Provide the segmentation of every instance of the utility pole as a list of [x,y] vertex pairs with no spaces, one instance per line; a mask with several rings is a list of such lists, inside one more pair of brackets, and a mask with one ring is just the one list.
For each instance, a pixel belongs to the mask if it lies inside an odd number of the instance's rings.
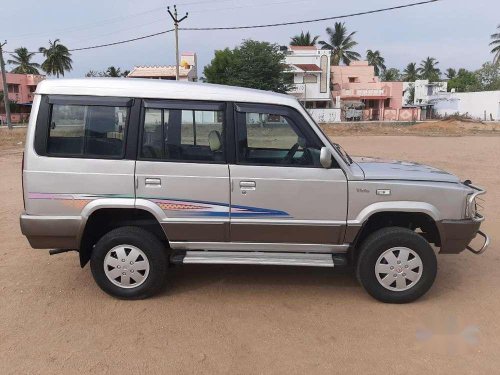
[[169,14],[174,22],[175,33],[176,45],[176,79],[178,82],[179,78],[179,50],[178,31],[178,27],[179,23],[180,23],[188,17],[188,13],[184,14],[186,15],[180,19],[178,19],[178,15],[176,5],[174,5],[174,13],[172,14],[168,5],[167,9]]
[[5,65],[3,57],[3,46],[7,44],[6,40],[4,43],[0,43],[0,65],[1,73],[3,84],[3,94],[6,117],[7,125],[9,129],[13,129],[12,128],[10,109],[10,105],[8,95],[8,86],[6,78],[5,67]]

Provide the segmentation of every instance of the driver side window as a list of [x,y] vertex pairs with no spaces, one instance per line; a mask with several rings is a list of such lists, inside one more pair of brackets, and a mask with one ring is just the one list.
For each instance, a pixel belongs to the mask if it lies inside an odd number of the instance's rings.
[[319,155],[321,147],[315,139],[310,139],[305,133],[292,119],[287,116],[269,113],[247,112],[240,112],[237,114],[238,156],[238,162],[241,164],[264,165],[296,166],[320,167],[319,159]]

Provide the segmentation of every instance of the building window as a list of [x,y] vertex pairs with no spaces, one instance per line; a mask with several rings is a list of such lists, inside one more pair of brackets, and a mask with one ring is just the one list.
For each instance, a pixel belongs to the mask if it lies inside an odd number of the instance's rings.
[[317,75],[313,74],[306,74],[304,77],[304,83],[317,83],[318,78]]
[[349,77],[348,80],[349,78],[349,83],[358,83],[359,81],[358,77]]
[[8,84],[8,92],[11,93],[19,93],[19,85],[17,84]]

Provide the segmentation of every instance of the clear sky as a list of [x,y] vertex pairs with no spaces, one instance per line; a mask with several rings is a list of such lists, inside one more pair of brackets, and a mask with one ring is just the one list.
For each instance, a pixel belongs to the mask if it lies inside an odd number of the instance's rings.
[[[492,58],[488,44],[500,21],[500,0],[443,0],[437,3],[379,14],[361,16],[344,20],[349,31],[356,31],[355,40],[359,43],[356,50],[364,56],[367,49],[378,49],[386,60],[387,67],[404,68],[408,62],[419,62],[427,56],[436,57],[443,72],[447,67],[477,69],[484,62]],[[168,29],[173,26],[166,10],[166,5],[173,5],[175,1],[153,0],[83,0],[27,0],[21,1],[1,0],[0,40],[8,39],[7,51],[23,46],[33,51],[57,37],[70,49],[123,40]],[[413,0],[343,0],[177,0],[179,12],[189,11],[189,17],[181,26],[188,27],[232,26],[283,22],[332,16],[410,3]],[[135,65],[175,64],[174,37],[172,33],[123,45],[73,53],[73,71],[66,77],[82,77],[89,70],[102,70],[111,65],[129,70]],[[333,25],[334,20],[311,24],[271,28],[228,31],[182,31],[180,35],[180,50],[197,52],[199,62],[198,75],[202,76],[202,68],[213,58],[214,50],[237,46],[242,40],[248,38],[287,45],[291,37],[303,30],[326,39],[325,28]]]

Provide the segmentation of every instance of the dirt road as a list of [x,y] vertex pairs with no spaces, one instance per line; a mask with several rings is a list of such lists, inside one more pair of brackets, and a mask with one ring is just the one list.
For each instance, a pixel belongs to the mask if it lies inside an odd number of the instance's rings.
[[497,373],[500,365],[500,137],[376,137],[359,136],[336,138],[350,153],[420,161],[450,170],[487,188],[485,229],[493,238],[493,246],[482,256],[475,256],[467,252],[457,256],[440,256],[438,277],[434,286],[425,297],[413,304],[399,306],[382,304],[370,298],[359,286],[352,275],[323,269],[235,266],[184,266],[173,269],[169,277],[169,287],[160,295],[149,300],[132,302],[115,300],[101,292],[93,281],[88,267],[80,270],[76,252],[50,257],[47,251],[31,249],[19,230],[18,216],[22,208],[20,172],[21,153],[17,151],[0,152],[0,253],[3,257],[0,266],[0,374],[96,373],[133,373],[282,374],[385,373],[400,374],[450,373],[454,374]]

